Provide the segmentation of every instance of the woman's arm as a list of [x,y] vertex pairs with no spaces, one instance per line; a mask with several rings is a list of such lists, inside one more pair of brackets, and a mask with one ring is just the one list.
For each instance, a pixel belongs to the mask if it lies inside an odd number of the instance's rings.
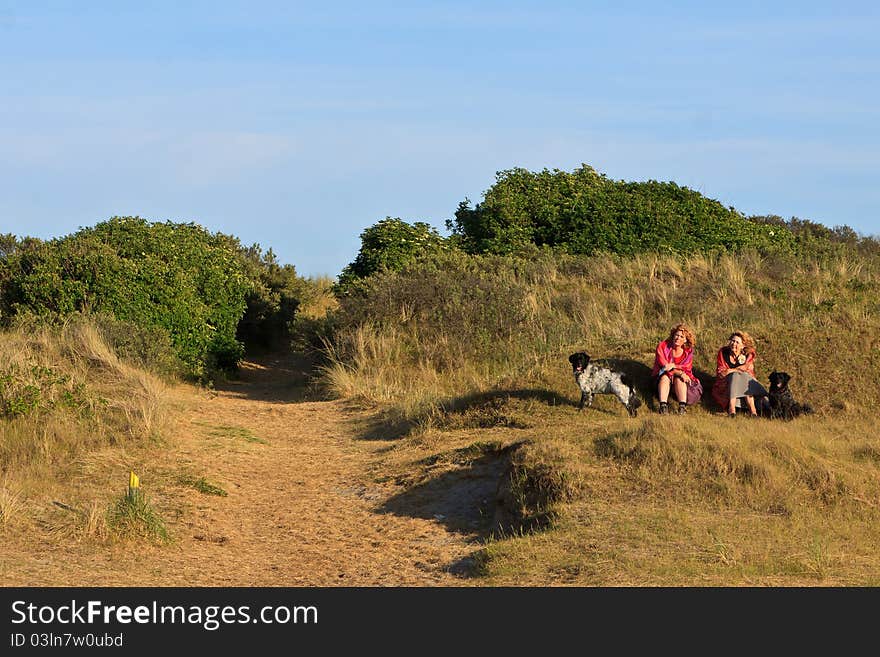
[[678,371],[676,375],[687,383],[690,383],[693,376],[692,370],[693,354],[693,349],[684,351],[684,357],[678,366]]
[[656,361],[659,367],[658,372],[660,374],[670,374],[677,367],[672,359],[666,357],[667,352],[671,355],[671,351],[667,346],[665,341],[661,341],[658,345],[655,354]]
[[747,373],[754,376],[754,354],[749,354],[746,358],[746,362],[733,368],[729,368],[729,372],[742,372]]
[[724,358],[723,348],[718,351],[716,359],[716,377],[726,376],[729,372],[729,368]]
[[661,341],[658,345],[655,351],[655,356],[661,370],[667,367],[669,363],[669,361],[666,357],[665,341]]

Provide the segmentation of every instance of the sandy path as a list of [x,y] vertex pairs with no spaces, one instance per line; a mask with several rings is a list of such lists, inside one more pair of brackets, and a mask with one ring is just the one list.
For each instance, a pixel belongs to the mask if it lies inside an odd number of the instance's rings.
[[168,468],[198,473],[228,490],[228,497],[207,495],[185,487],[167,487],[156,507],[178,510],[179,517],[168,521],[176,540],[166,547],[110,545],[94,541],[70,542],[47,541],[20,551],[9,545],[1,575],[4,585],[252,586],[458,586],[472,584],[449,571],[477,548],[472,535],[455,532],[429,516],[377,511],[379,506],[398,491],[392,484],[377,483],[373,474],[382,453],[394,443],[383,440],[357,440],[357,429],[365,418],[342,402],[290,401],[303,391],[290,383],[298,374],[278,362],[266,365],[246,364],[241,379],[212,394],[184,385],[171,390],[173,402],[182,410],[167,445],[154,455],[156,471]]

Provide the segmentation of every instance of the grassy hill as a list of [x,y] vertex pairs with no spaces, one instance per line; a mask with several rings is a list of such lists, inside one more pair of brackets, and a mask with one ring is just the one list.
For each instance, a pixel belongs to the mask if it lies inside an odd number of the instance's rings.
[[[512,257],[440,255],[371,277],[363,294],[343,300],[338,331],[323,381],[332,393],[380,407],[384,420],[370,435],[400,438],[391,457],[401,478],[420,488],[453,472],[465,475],[482,460],[495,458],[507,465],[495,500],[484,500],[487,544],[474,555],[473,571],[490,584],[669,585],[689,584],[870,585],[880,584],[880,562],[873,547],[880,541],[880,434],[876,431],[880,358],[880,257],[869,251],[835,249],[794,256],[729,255],[671,256],[656,255],[572,257],[546,254],[531,260]],[[745,329],[757,339],[757,377],[765,383],[773,368],[790,372],[794,396],[815,406],[817,414],[790,422],[723,417],[708,396],[685,417],[661,417],[654,412],[649,375],[655,346],[679,320],[690,324],[698,339],[694,368],[709,391],[717,351],[732,330]],[[581,348],[630,372],[646,405],[634,420],[612,396],[599,396],[591,409],[577,413],[578,392],[566,356]]]
[[[822,242],[789,254],[619,255],[576,256],[535,250],[534,256],[470,255],[453,250],[410,261],[398,271],[374,272],[338,302],[318,292],[293,332],[300,347],[311,349],[323,337],[326,356],[318,381],[329,395],[355,401],[374,417],[366,424],[355,404],[310,406],[296,420],[278,419],[279,408],[295,411],[295,397],[269,395],[256,415],[245,394],[240,404],[248,422],[278,422],[288,431],[309,414],[322,414],[317,426],[339,425],[328,445],[357,453],[360,441],[382,440],[371,459],[332,462],[334,469],[355,462],[364,469],[336,474],[352,490],[370,491],[376,504],[350,503],[376,524],[385,512],[424,520],[476,541],[469,557],[447,568],[479,585],[880,585],[880,434],[877,430],[880,356],[880,254],[875,247]],[[172,414],[162,379],[145,367],[171,355],[170,347],[119,323],[102,325],[75,317],[54,328],[22,323],[0,334],[0,531],[21,541],[33,533],[58,535],[56,545],[105,546],[129,535],[119,507],[107,508],[133,460],[149,463],[177,529],[193,521],[177,498],[215,473],[184,461],[169,463],[162,440],[183,440],[200,425],[181,423],[188,435],[173,437],[164,428]],[[697,335],[695,369],[709,391],[717,349],[734,329],[745,329],[757,339],[759,380],[775,368],[791,373],[794,396],[813,405],[817,414],[790,422],[725,418],[707,397],[685,417],[656,415],[648,377],[655,345],[680,320],[689,324]],[[592,408],[577,412],[578,391],[566,356],[581,348],[631,374],[645,405],[634,420],[612,396],[598,396]],[[230,421],[205,430],[244,431],[245,418],[227,409]],[[243,518],[255,516],[243,495],[235,499]],[[325,493],[326,472],[312,482],[316,496]],[[97,459],[104,465],[87,493],[85,479],[96,473]],[[259,442],[273,464],[275,445]]]

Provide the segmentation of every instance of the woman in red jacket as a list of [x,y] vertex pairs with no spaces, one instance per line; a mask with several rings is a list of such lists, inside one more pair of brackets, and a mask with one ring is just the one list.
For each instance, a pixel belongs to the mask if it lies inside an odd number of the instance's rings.
[[729,417],[736,417],[737,408],[743,408],[743,399],[752,417],[758,417],[754,398],[766,398],[767,392],[756,379],[754,366],[756,355],[754,341],[746,331],[734,331],[729,338],[728,344],[719,349],[716,360],[716,379],[712,389],[712,396],[721,407],[726,410]]
[[675,397],[678,402],[678,414],[686,413],[688,387],[695,379],[692,368],[693,362],[693,351],[696,344],[693,332],[684,324],[680,323],[673,327],[668,337],[657,345],[652,375],[656,382],[655,388],[660,403],[659,414],[667,414],[670,391],[674,391]]

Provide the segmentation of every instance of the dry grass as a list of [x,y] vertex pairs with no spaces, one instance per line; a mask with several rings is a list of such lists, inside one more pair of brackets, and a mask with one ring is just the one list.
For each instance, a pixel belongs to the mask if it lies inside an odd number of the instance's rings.
[[[486,297],[499,308],[486,310],[490,315],[509,316],[519,323],[507,329],[498,326],[479,328],[479,317],[462,317],[459,324],[439,321],[456,303],[448,300],[434,302],[427,291],[417,304],[405,294],[393,295],[394,281],[385,281],[373,298],[358,299],[358,320],[340,327],[328,351],[323,383],[336,396],[393,404],[401,416],[412,416],[441,399],[491,390],[515,379],[528,382],[550,370],[572,350],[585,348],[595,357],[616,357],[651,366],[654,346],[676,322],[685,321],[693,327],[699,340],[694,365],[711,377],[716,352],[735,328],[749,331],[756,339],[759,352],[758,373],[763,380],[775,368],[791,373],[793,389],[823,412],[849,405],[869,409],[880,403],[880,390],[873,382],[873,372],[880,364],[880,297],[875,286],[880,274],[880,262],[839,257],[825,260],[773,260],[753,254],[739,257],[726,256],[681,258],[644,255],[628,259],[606,256],[537,264],[535,274],[486,273],[485,287],[499,286],[499,294]],[[447,281],[436,275],[425,285],[455,287],[452,271]],[[418,275],[405,285],[408,294],[417,293]],[[649,387],[646,375],[640,384]]]
[[21,500],[21,493],[14,485],[5,480],[0,486],[0,528],[4,528],[12,526],[21,521],[20,512],[22,507]]
[[[396,452],[398,477],[426,486],[420,464],[471,443],[523,444],[512,456],[500,494],[521,518],[545,519],[545,531],[495,536],[477,556],[484,583],[492,585],[830,585],[878,585],[880,562],[873,547],[880,542],[880,441],[874,428],[880,393],[875,374],[880,363],[880,263],[865,256],[781,259],[748,254],[684,258],[644,255],[629,259],[607,256],[537,264],[534,277],[523,263],[514,278],[500,266],[499,284],[515,292],[497,296],[517,321],[516,330],[498,332],[492,348],[467,339],[481,334],[468,325],[439,325],[448,305],[432,310],[429,293],[419,298],[393,295],[393,281],[377,282],[377,297],[358,300],[370,308],[356,323],[342,327],[330,351],[323,382],[332,393],[383,407],[389,428],[403,418],[411,427]],[[814,405],[818,414],[788,423],[719,417],[706,389],[703,406],[683,418],[654,416],[649,405],[632,421],[614,398],[599,396],[594,408],[578,415],[573,403],[577,396],[566,356],[584,347],[595,357],[615,358],[633,371],[642,396],[648,399],[654,346],[678,320],[691,324],[699,338],[694,368],[711,381],[716,351],[733,329],[746,329],[757,339],[759,380],[775,369],[789,371],[795,396]],[[431,278],[432,289],[455,281]]]
[[492,586],[694,586],[780,586],[877,585],[880,581],[880,561],[874,547],[880,539],[880,438],[873,429],[873,420],[854,413],[796,419],[791,422],[727,418],[699,406],[683,417],[643,413],[633,421],[614,398],[598,396],[593,408],[579,413],[574,405],[576,389],[572,383],[569,396],[490,396],[404,437],[383,460],[383,480],[392,479],[413,492],[430,490],[438,509],[454,487],[480,476],[475,454],[486,468],[493,457],[501,466],[493,520],[491,504],[482,511],[493,524],[484,528],[484,546],[475,553],[477,584]]
[[318,276],[305,279],[306,285],[306,292],[297,313],[297,317],[315,320],[324,318],[340,306],[332,290],[335,280],[327,276]]
[[[880,443],[871,421],[852,414],[833,418],[803,418],[790,423],[746,419],[730,420],[698,408],[684,418],[649,415],[632,420],[612,400],[600,400],[596,408],[578,414],[573,407],[512,401],[505,414],[530,423],[529,429],[493,428],[466,432],[471,441],[486,431],[501,444],[526,441],[521,457],[530,474],[519,500],[534,496],[522,516],[536,518],[543,514],[552,522],[544,531],[496,532],[478,554],[481,585],[615,585],[780,585],[877,585],[880,581],[880,561],[874,548],[880,539],[880,480],[875,455]],[[413,471],[417,453],[441,453],[464,439],[461,430],[448,431],[444,437],[434,430],[430,442],[411,437],[404,449],[413,460],[400,464],[401,471]]]
[[[83,501],[81,506],[73,506],[64,501],[71,491],[59,493],[77,472],[82,456],[109,446],[123,447],[130,442],[161,438],[168,420],[164,383],[158,378],[119,359],[93,324],[86,320],[76,319],[61,327],[22,327],[0,333],[0,369],[6,375],[3,393],[7,410],[16,409],[0,419],[0,466],[7,476],[0,493],[0,512],[4,525],[16,519],[23,525],[36,521],[45,523],[60,535],[74,538],[106,536],[105,522],[100,519],[107,502]],[[57,495],[61,502],[46,516],[45,501]],[[73,493],[80,500],[80,490]]]
[[333,396],[356,400],[364,403],[388,405],[394,418],[415,421],[425,421],[436,411],[437,401],[462,390],[472,393],[487,390],[485,370],[464,363],[453,372],[442,373],[427,359],[407,363],[408,358],[404,353],[405,343],[394,330],[381,330],[369,324],[358,327],[346,336],[344,345],[327,343],[328,364],[320,366],[322,386]]

